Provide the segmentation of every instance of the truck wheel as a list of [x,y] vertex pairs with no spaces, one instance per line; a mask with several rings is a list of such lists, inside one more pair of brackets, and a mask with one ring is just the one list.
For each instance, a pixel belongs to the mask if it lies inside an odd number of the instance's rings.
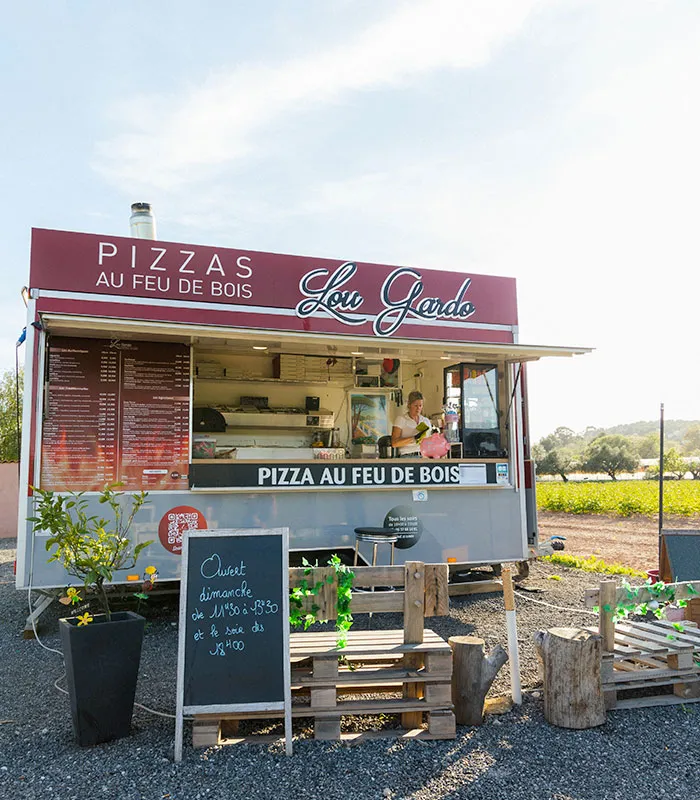
[[517,575],[516,580],[522,580],[526,579],[529,575],[530,568],[529,563],[526,559],[526,561],[521,561],[517,563]]

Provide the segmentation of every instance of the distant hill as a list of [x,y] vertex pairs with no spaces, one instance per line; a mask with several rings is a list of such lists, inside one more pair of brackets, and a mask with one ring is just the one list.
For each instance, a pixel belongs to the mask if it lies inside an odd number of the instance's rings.
[[[616,434],[631,437],[643,437],[653,434],[659,435],[659,420],[651,420],[622,424],[606,428],[598,428],[591,425],[582,431],[574,432],[577,441],[586,444],[599,436]],[[664,420],[664,432],[665,446],[680,448],[685,434],[689,427],[700,424],[700,420],[668,420]]]
[[[658,433],[659,429],[659,419],[651,421],[642,421],[618,425],[604,430],[605,434],[619,434],[627,436],[644,436],[650,433]],[[672,420],[666,419],[664,422],[664,434],[665,442],[676,442],[680,444],[686,431],[690,426],[700,424],[700,420]]]

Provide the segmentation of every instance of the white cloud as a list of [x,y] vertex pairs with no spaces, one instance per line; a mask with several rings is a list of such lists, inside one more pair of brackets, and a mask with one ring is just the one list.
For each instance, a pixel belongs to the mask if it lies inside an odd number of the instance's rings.
[[[516,101],[474,136],[475,149],[452,140],[440,156],[440,130],[433,149],[407,134],[401,148],[316,174],[306,173],[303,190],[291,195],[284,176],[268,172],[257,183],[250,167],[236,180],[217,180],[219,168],[253,160],[270,165],[293,160],[295,125],[305,111],[320,109],[327,119],[356,92],[390,88],[400,91],[435,71],[477,69],[487,64],[505,43],[523,31],[536,2],[434,2],[399,4],[399,10],[346,43],[280,63],[248,64],[214,76],[181,96],[129,101],[120,116],[125,132],[102,144],[99,166],[118,186],[148,190],[185,188],[162,195],[181,224],[195,226],[224,244],[240,233],[236,244],[285,252],[344,253],[360,259],[517,276],[523,342],[597,346],[594,356],[534,365],[529,373],[535,437],[561,424],[577,428],[653,417],[664,398],[670,415],[696,417],[700,379],[692,369],[700,275],[695,266],[700,253],[696,230],[697,187],[700,182],[700,115],[696,88],[700,75],[700,51],[696,47],[697,17],[688,16],[687,31],[670,23],[655,33],[651,13],[644,26],[630,27],[625,13],[635,5],[599,2],[572,46],[571,63],[554,47],[551,70],[562,69],[564,80],[540,86],[528,70],[528,56],[548,59],[542,36],[567,40],[579,20],[571,8],[588,13],[589,2],[562,3],[526,43],[509,77]],[[552,103],[535,104],[543,113],[523,114],[522,85],[532,78],[532,91],[558,93]],[[197,199],[196,211],[178,212],[184,197]],[[292,141],[284,159],[268,148]],[[506,85],[501,69],[496,90]],[[319,135],[318,148],[332,149]],[[368,153],[378,149],[367,139]]]
[[125,100],[112,114],[114,121],[127,127],[125,131],[98,145],[95,168],[117,185],[167,190],[209,177],[212,169],[256,154],[258,137],[275,123],[316,106],[337,102],[346,93],[401,85],[414,76],[439,70],[474,68],[489,62],[494,52],[519,31],[532,11],[543,4],[543,0],[423,0],[399,5],[396,11],[344,44],[274,64],[246,64],[210,77],[203,85],[192,88],[181,97],[136,97]]

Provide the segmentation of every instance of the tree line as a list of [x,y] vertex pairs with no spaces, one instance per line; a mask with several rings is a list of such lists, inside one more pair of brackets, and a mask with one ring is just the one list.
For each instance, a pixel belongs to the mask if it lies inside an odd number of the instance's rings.
[[[576,433],[568,427],[560,427],[533,446],[532,456],[536,463],[538,474],[560,476],[565,482],[573,472],[605,474],[616,481],[618,474],[633,472],[639,468],[642,459],[658,459],[660,455],[660,438],[658,432],[626,435],[589,427],[583,433]],[[684,425],[677,433],[678,438],[667,448],[665,442],[663,472],[666,479],[670,477],[681,479],[689,472],[694,479],[700,479],[700,422],[691,422]],[[648,467],[646,471],[647,477],[658,478],[660,469],[657,465]]]
[[0,377],[0,462],[15,462],[19,460],[21,433],[21,414],[23,390],[23,370],[20,369],[17,377],[14,371],[6,370]]

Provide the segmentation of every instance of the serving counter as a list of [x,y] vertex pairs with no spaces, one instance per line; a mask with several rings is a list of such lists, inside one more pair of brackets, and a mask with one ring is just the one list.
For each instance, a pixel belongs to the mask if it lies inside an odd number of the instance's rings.
[[287,491],[355,489],[371,490],[382,489],[439,489],[474,487],[510,487],[509,466],[507,461],[494,459],[479,461],[416,458],[418,459],[383,459],[379,460],[349,459],[330,464],[321,460],[295,460],[276,462],[250,460],[242,462],[218,459],[200,459],[190,463],[189,480],[190,490],[261,491]]

